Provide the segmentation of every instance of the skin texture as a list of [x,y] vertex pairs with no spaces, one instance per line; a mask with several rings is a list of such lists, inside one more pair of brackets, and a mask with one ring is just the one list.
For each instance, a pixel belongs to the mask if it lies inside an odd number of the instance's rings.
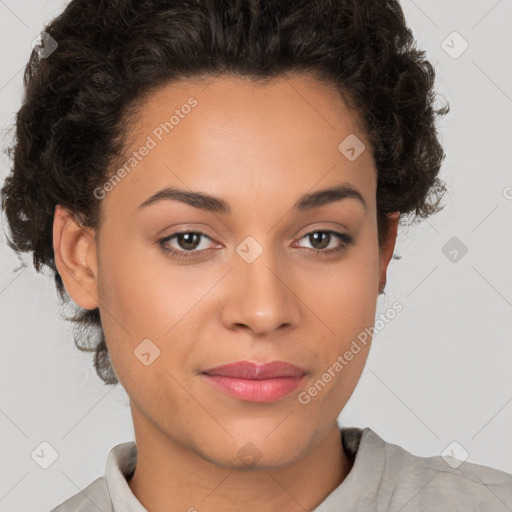
[[[370,342],[305,406],[296,399],[299,392],[310,388],[365,329],[374,325],[378,292],[383,289],[397,234],[398,212],[394,213],[385,246],[378,251],[376,204],[377,175],[370,145],[359,127],[355,111],[348,108],[335,89],[298,73],[261,86],[225,76],[204,82],[181,82],[166,86],[151,94],[140,108],[141,115],[130,136],[130,151],[140,149],[154,129],[192,96],[199,103],[102,199],[102,227],[96,232],[83,228],[63,209],[57,205],[54,223],[54,245],[57,267],[72,300],[85,309],[99,308],[113,366],[130,399],[139,461],[129,485],[141,503],[151,512],[195,510],[212,512],[241,510],[252,511],[310,511],[342,482],[352,467],[341,446],[336,420],[352,394],[366,363]],[[199,372],[213,366],[241,360],[260,362],[283,359],[307,370],[307,381],[297,390],[273,403],[256,403],[230,397],[208,385]],[[137,206],[166,185],[202,192],[227,200],[232,214],[207,212],[177,201],[162,201],[140,210]],[[361,193],[368,207],[350,197],[306,212],[291,212],[292,205],[305,193],[348,182]],[[157,242],[181,230],[206,233],[196,241],[195,257],[181,260],[163,252]],[[342,246],[334,235],[325,243],[306,235],[331,230],[354,237],[340,253],[323,256],[315,252]],[[367,148],[355,161],[349,161],[337,148],[349,134],[356,134]],[[235,250],[250,235],[264,250],[254,262],[248,264]],[[150,365],[143,364],[133,351],[147,338],[161,351]],[[191,242],[176,237],[166,243],[177,251],[190,251]],[[240,457],[249,450],[249,442],[255,447],[251,465]]]

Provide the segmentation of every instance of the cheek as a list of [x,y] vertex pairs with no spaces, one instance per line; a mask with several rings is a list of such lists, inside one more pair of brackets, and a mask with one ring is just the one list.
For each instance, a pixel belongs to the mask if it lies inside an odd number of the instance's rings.
[[[164,370],[180,368],[194,347],[195,340],[199,338],[202,323],[197,320],[198,304],[216,279],[205,279],[204,272],[185,272],[183,267],[173,265],[157,252],[157,248],[134,244],[116,244],[117,240],[113,236],[102,248],[98,286],[102,324],[112,362],[117,375],[121,377],[129,372],[131,377],[122,383],[127,389],[131,389],[131,381],[147,382],[149,374],[153,380],[169,379],[169,375]],[[146,366],[142,362],[141,355],[149,351],[152,362]]]
[[146,247],[141,244],[125,244],[122,249],[118,249],[113,238],[104,249],[99,282],[100,302],[106,311],[121,325],[113,328],[124,327],[133,338],[161,338],[190,308],[189,302],[197,299],[193,292],[194,288],[187,285],[178,272],[165,262],[165,258],[157,253],[158,249],[154,247]]
[[312,409],[326,407],[334,412],[340,411],[353,392],[366,363],[372,339],[371,335],[375,320],[378,292],[378,247],[371,234],[366,239],[360,238],[352,250],[325,274],[308,277],[304,284],[308,287],[311,307],[321,321],[314,324],[321,327],[321,336],[317,330],[316,342],[320,348],[316,348],[319,362],[312,382],[311,394],[319,398],[311,401]]
[[324,267],[317,266],[318,270],[303,278],[303,289],[302,296],[307,297],[307,303],[324,323],[326,328],[326,332],[331,334],[341,342],[349,337],[356,336],[360,331],[374,323],[378,293],[378,254],[376,246],[369,237],[368,241],[360,240],[357,245],[352,247],[345,257],[335,264]]
[[308,278],[312,308],[322,322],[315,322],[316,327],[321,326],[321,336],[317,329],[312,329],[316,334],[315,343],[316,347],[310,346],[318,355],[318,364],[303,397],[308,403],[309,411],[312,415],[330,413],[333,420],[340,413],[352,394],[359,380],[367,360],[372,340],[372,328],[374,324],[378,292],[377,291],[378,261],[370,251],[357,251],[330,272],[328,279],[323,279],[323,287],[313,286]]

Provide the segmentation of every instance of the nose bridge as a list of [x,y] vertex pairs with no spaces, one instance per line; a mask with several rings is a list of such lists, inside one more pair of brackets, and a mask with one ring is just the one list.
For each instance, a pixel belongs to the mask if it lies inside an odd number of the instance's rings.
[[289,273],[285,272],[280,262],[283,255],[275,252],[271,236],[259,235],[257,241],[256,237],[248,236],[236,247],[237,256],[231,278],[233,282],[233,293],[225,314],[225,321],[232,324],[244,324],[256,332],[264,333],[277,328],[284,324],[296,324],[299,312],[295,300],[294,295],[287,284]]

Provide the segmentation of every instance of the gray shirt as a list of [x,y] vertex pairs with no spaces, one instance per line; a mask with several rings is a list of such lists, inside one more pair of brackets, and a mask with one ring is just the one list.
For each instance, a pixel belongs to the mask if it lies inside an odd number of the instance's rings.
[[[311,512],[400,512],[425,511],[446,512],[457,511],[512,512],[512,475],[499,470],[468,462],[457,463],[452,458],[450,464],[441,456],[422,457],[414,455],[401,447],[385,441],[371,429],[341,428],[341,439],[346,453],[355,459],[351,470],[343,482],[326,497],[326,499]],[[112,448],[106,462],[105,476],[99,477],[81,492],[68,499],[50,512],[147,512],[130,490],[126,479],[134,473],[137,459],[137,448],[135,442],[125,442]]]

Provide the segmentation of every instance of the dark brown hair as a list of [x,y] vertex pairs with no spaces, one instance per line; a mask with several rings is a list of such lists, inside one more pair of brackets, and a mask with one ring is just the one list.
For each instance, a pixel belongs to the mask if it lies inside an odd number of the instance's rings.
[[[70,302],[55,264],[52,240],[52,230],[55,205],[62,204],[93,230],[100,226],[100,202],[92,192],[111,175],[113,162],[122,156],[135,106],[158,87],[180,79],[231,75],[263,82],[292,71],[308,73],[335,86],[349,105],[357,110],[371,145],[378,173],[377,204],[379,243],[383,242],[387,228],[386,215],[394,210],[421,220],[441,209],[440,202],[447,186],[437,177],[444,155],[435,127],[436,117],[448,113],[448,105],[435,109],[434,69],[416,45],[397,0],[72,0],[61,14],[45,26],[45,47],[33,50],[24,73],[25,94],[16,118],[15,137],[7,152],[14,163],[2,189],[2,205],[12,234],[8,243],[17,253],[31,251],[37,272],[44,264],[51,269],[61,301]],[[95,351],[94,365],[100,378],[109,385],[119,382],[110,361],[98,310],[76,309],[71,321],[75,322],[75,344],[82,350]]]

